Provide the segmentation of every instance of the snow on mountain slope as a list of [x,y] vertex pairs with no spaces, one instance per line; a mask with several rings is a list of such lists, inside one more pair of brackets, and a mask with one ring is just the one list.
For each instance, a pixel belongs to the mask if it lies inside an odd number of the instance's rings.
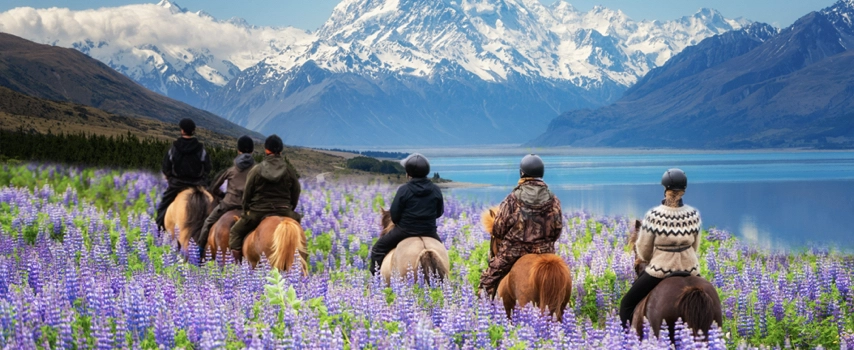
[[158,4],[146,4],[78,11],[58,8],[43,9],[17,8],[0,14],[0,31],[17,35],[36,42],[75,48],[99,60],[152,90],[198,106],[213,92],[220,88],[242,70],[256,64],[265,57],[305,49],[314,39],[314,35],[298,29],[250,27],[240,20],[218,21],[202,11],[190,12],[167,0],[163,0]]

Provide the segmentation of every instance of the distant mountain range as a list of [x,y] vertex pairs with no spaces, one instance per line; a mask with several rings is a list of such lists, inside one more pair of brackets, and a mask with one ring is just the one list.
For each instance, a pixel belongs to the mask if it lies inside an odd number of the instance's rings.
[[200,126],[232,137],[248,134],[261,139],[262,135],[238,126],[209,112],[203,111],[148,90],[102,63],[75,50],[39,44],[8,34],[0,33],[0,86],[31,97],[56,101],[66,101],[93,107],[126,117],[148,118],[177,125],[177,121],[183,118],[192,118]]
[[613,104],[599,109],[567,112],[551,122],[547,132],[530,142],[530,146],[594,146],[696,148],[756,148],[779,147],[854,148],[854,40],[854,0],[841,0],[832,6],[806,15],[790,26],[778,32],[766,24],[753,24],[742,29],[707,39],[673,57],[664,65],[651,71]]
[[82,11],[20,8],[0,13],[0,31],[11,32],[42,43],[75,48],[99,60],[150,89],[216,113],[239,124],[264,133],[278,133],[289,143],[304,145],[391,145],[505,143],[524,142],[541,133],[552,118],[567,110],[598,107],[615,101],[629,86],[685,48],[711,36],[742,28],[750,21],[726,19],[714,10],[703,9],[694,15],[667,22],[631,20],[622,13],[598,6],[585,14],[562,0],[547,8],[537,0],[432,1],[424,0],[343,0],[327,22],[313,34],[293,28],[251,27],[239,18],[221,22],[202,12],[190,12],[167,0],[157,5],[138,5]]

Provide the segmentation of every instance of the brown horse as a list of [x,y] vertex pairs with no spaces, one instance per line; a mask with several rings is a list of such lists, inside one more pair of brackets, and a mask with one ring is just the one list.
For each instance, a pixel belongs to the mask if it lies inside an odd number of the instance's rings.
[[[560,320],[571,296],[572,282],[570,270],[564,260],[555,254],[548,253],[546,254],[526,254],[516,261],[508,274],[501,280],[497,289],[497,296],[503,300],[507,317],[511,317],[512,311],[517,304],[524,305],[530,302],[539,307],[542,313],[547,309]],[[491,235],[495,218],[497,206],[484,212],[481,217],[481,221],[486,231]],[[498,252],[501,240],[493,236],[490,241],[490,257],[494,257]]]
[[304,275],[308,274],[307,264],[308,258],[306,247],[306,235],[298,222],[290,217],[276,216],[268,216],[262,220],[258,227],[245,238],[242,250],[246,259],[254,269],[260,260],[262,254],[266,255],[271,266],[283,271],[288,269],[294,264],[294,252],[298,251],[301,256],[301,269]]
[[[212,210],[214,201],[214,197],[202,187],[193,187],[185,190],[181,191],[167,209],[164,222],[166,230],[170,235],[178,241],[179,247],[184,253],[188,253],[188,245],[191,238],[198,243],[198,239],[205,220]],[[179,231],[176,236],[175,227],[178,225]]]
[[[635,308],[633,312],[632,325],[640,335],[643,331],[643,322],[644,318],[648,319],[655,335],[659,337],[662,321],[667,322],[670,339],[674,340],[674,330],[676,322],[680,317],[687,327],[692,329],[693,335],[697,336],[700,329],[707,339],[708,334],[713,322],[717,322],[718,327],[722,325],[722,311],[719,295],[713,285],[701,277],[686,275],[672,275],[661,281]],[[642,223],[635,219],[630,231],[629,244],[632,250],[637,254],[635,243]],[[635,271],[638,275],[643,272],[646,267],[647,263],[638,257],[635,262]]]
[[[421,273],[425,281],[429,283],[431,274],[435,273],[439,279],[443,279],[447,276],[450,266],[448,253],[443,243],[433,238],[427,237],[411,237],[403,240],[385,256],[380,268],[380,273],[387,285],[396,271],[399,276],[406,276],[409,268]],[[394,228],[390,212],[383,209],[381,222],[383,227],[381,236],[386,234]]]
[[230,229],[236,222],[240,213],[240,209],[234,209],[223,214],[211,228],[208,237],[206,250],[210,252],[215,261],[219,255],[224,261],[226,254],[229,254],[229,245]]

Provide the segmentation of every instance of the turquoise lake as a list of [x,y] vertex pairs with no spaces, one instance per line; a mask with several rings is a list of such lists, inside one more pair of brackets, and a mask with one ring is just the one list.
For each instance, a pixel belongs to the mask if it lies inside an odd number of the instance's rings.
[[[587,156],[583,150],[574,150],[565,154],[542,155],[546,165],[545,180],[560,199],[566,211],[583,210],[595,215],[641,218],[647,210],[659,204],[664,193],[659,181],[666,168],[677,167],[683,169],[690,179],[684,202],[701,210],[704,228],[714,227],[727,230],[738,237],[765,248],[778,249],[798,249],[815,245],[853,251],[854,247],[852,236],[854,224],[854,151],[840,151],[695,152],[594,150]],[[518,163],[525,151],[513,155],[457,156],[442,156],[442,151],[424,152],[430,159],[433,171],[454,181],[489,184],[485,187],[447,189],[447,193],[486,204],[498,204],[515,185],[518,178]]]

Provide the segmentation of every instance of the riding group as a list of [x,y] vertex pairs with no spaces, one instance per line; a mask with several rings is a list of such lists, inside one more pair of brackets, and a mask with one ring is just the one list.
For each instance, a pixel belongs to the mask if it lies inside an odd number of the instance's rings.
[[[205,190],[212,163],[202,143],[194,137],[195,125],[189,118],[179,122],[181,133],[164,158],[161,169],[169,184],[157,208],[157,227],[177,238],[179,247],[186,253],[191,238],[198,243],[200,256],[226,254],[230,251],[237,263],[245,258],[253,267],[265,254],[272,266],[283,270],[295,263],[294,251],[300,252],[302,272],[307,275],[306,237],[300,225],[301,215],[295,211],[301,190],[296,171],[282,155],[284,146],[280,137],[272,135],[265,139],[263,161],[255,165],[253,140],[247,136],[238,138],[235,162]],[[681,201],[687,187],[687,175],[679,169],[669,169],[663,174],[664,199],[640,220],[633,220],[629,242],[636,255],[635,270],[638,276],[621,301],[619,313],[623,326],[641,331],[645,317],[657,335],[663,320],[667,322],[672,337],[674,323],[680,318],[696,333],[701,330],[706,334],[714,321],[721,326],[722,317],[719,297],[714,287],[699,275],[698,250],[701,228],[700,212]],[[568,266],[555,252],[555,244],[564,228],[561,203],[543,180],[545,165],[539,156],[531,154],[521,158],[518,184],[502,202],[482,215],[483,228],[491,235],[488,267],[482,274],[478,291],[481,296],[502,299],[509,317],[516,304],[524,305],[530,302],[560,319],[570,298],[571,278]],[[423,155],[415,153],[401,161],[409,181],[399,187],[389,210],[382,210],[382,232],[371,249],[370,273],[380,272],[386,282],[395,274],[403,276],[411,270],[423,274],[426,280],[445,277],[450,267],[447,250],[438,235],[436,221],[444,212],[442,191],[428,179],[430,164]],[[223,194],[219,188],[227,181],[226,190]]]

